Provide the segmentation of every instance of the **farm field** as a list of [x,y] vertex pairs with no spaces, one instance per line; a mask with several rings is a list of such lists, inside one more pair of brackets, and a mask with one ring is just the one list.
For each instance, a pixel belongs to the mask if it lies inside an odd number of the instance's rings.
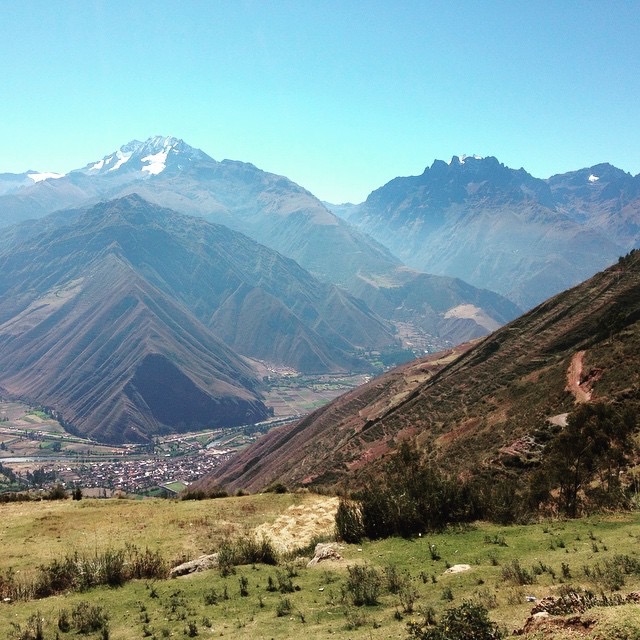
[[270,385],[265,395],[267,405],[273,408],[275,417],[301,416],[329,402],[344,393],[355,387],[365,383],[371,377],[363,374],[347,376],[343,375],[337,376],[326,375],[313,377],[303,376],[284,376],[278,379]]
[[[218,568],[170,580],[134,580],[116,588],[100,587],[36,600],[0,602],[0,638],[15,638],[17,626],[24,632],[32,615],[43,621],[44,639],[75,637],[75,632],[61,633],[58,626],[61,614],[85,606],[99,607],[107,617],[110,639],[208,637],[247,638],[293,638],[308,634],[316,638],[408,638],[407,623],[435,616],[468,600],[483,605],[507,637],[524,626],[534,605],[545,597],[584,589],[610,599],[640,590],[640,513],[504,527],[483,523],[407,540],[398,538],[337,547],[342,559],[307,567],[315,541],[332,539],[336,498],[303,493],[299,494],[265,494],[200,501],[136,500],[91,500],[9,504],[0,506],[0,542],[3,578],[11,570],[26,582],[36,576],[39,568],[74,552],[89,557],[131,546],[159,553],[170,566],[218,550],[232,540],[267,537],[282,555],[277,567],[258,563],[234,567],[225,576]],[[554,628],[538,627],[525,638],[637,638],[640,633],[640,608],[637,603],[618,606],[597,606],[581,612],[580,623],[570,623],[571,615],[554,619]],[[366,567],[380,581],[375,606],[357,606],[348,582],[354,566]],[[104,638],[104,629],[84,634],[88,638]],[[463,572],[449,571],[457,565],[469,565]]]

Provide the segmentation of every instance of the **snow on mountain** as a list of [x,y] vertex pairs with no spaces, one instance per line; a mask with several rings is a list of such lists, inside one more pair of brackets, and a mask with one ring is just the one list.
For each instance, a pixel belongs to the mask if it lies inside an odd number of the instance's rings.
[[448,164],[450,165],[453,163],[464,164],[466,159],[482,160],[483,157],[475,154],[471,155],[463,154],[459,156],[453,156],[451,160]]
[[87,175],[100,175],[117,172],[118,170],[139,171],[144,178],[160,174],[167,168],[170,158],[182,157],[194,161],[211,158],[199,150],[192,148],[182,140],[171,136],[155,136],[143,141],[134,140],[124,145],[114,152],[77,170]]
[[27,174],[30,179],[35,183],[40,182],[44,180],[51,179],[58,179],[64,177],[65,174],[61,174],[51,172],[35,173],[31,173]]

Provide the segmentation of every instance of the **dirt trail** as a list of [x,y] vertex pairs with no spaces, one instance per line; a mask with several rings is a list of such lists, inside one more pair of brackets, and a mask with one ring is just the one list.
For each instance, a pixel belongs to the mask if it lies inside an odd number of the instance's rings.
[[578,351],[572,358],[567,374],[567,385],[566,389],[574,395],[576,403],[586,403],[590,401],[592,392],[581,387],[581,381],[585,351]]
[[273,523],[260,525],[256,529],[257,537],[263,535],[271,540],[280,551],[288,551],[306,545],[316,536],[333,535],[335,523],[335,514],[340,500],[336,497],[317,496],[313,500],[307,499],[303,504],[290,506],[283,515],[279,516]]

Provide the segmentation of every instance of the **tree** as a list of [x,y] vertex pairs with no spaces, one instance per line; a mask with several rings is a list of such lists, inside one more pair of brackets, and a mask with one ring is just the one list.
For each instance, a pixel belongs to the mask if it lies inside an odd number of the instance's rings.
[[568,517],[576,517],[580,509],[582,496],[590,483],[596,479],[600,480],[600,490],[610,498],[618,488],[619,471],[627,462],[634,448],[632,436],[636,426],[635,413],[626,409],[622,410],[603,403],[586,403],[578,406],[568,417],[567,425],[550,444],[547,451],[545,465],[552,483],[560,489],[559,502],[560,507]]

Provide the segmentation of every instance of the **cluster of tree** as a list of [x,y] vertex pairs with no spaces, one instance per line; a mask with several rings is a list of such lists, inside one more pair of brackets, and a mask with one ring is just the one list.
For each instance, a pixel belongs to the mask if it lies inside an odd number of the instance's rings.
[[419,451],[409,443],[403,443],[380,475],[363,484],[364,488],[341,502],[336,515],[336,529],[338,537],[347,542],[357,542],[363,538],[378,539],[396,535],[411,536],[423,532],[439,530],[450,524],[470,522],[482,519],[504,524],[527,520],[539,514],[550,511],[574,518],[586,511],[604,508],[624,508],[629,505],[635,488],[621,483],[621,472],[628,464],[635,450],[633,436],[637,428],[635,412],[610,405],[594,403],[581,405],[569,416],[567,426],[558,433],[547,446],[538,469],[529,475],[517,477],[485,477],[472,473],[468,479],[448,476],[423,461]]
[[0,475],[4,475],[8,482],[13,483],[17,483],[18,479],[14,471],[10,468],[0,463]]
[[[636,412],[629,408],[619,408],[605,403],[587,403],[579,405],[569,416],[566,427],[558,433],[546,449],[542,464],[531,480],[530,501],[532,507],[539,508],[554,502],[559,511],[569,517],[577,517],[584,509],[604,507],[628,507],[631,487],[622,486],[621,473],[628,465],[635,451],[634,434],[637,428]],[[554,490],[558,497],[552,498]]]

